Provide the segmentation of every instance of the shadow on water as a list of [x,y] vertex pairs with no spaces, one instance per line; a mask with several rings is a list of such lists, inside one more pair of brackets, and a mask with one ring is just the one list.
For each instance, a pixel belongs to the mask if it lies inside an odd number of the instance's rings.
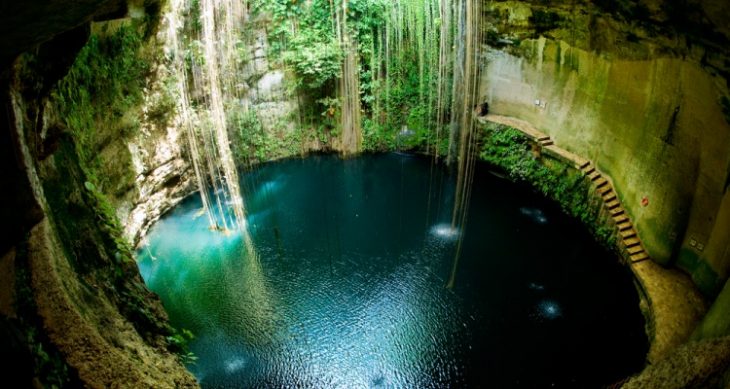
[[[479,387],[602,387],[641,369],[648,345],[630,273],[595,243],[579,224],[561,214],[557,207],[528,190],[491,175],[487,166],[477,165],[469,213],[469,228],[464,233],[451,225],[455,179],[443,168],[422,157],[387,154],[342,160],[333,156],[317,156],[268,164],[242,175],[250,230],[260,261],[249,261],[239,239],[208,230],[205,219],[195,217],[201,202],[192,196],[158,223],[149,233],[149,245],[139,251],[139,267],[149,287],[160,295],[175,326],[191,330],[197,336],[190,346],[200,360],[189,367],[205,387],[408,388]],[[453,289],[446,289],[458,240],[464,244]]]

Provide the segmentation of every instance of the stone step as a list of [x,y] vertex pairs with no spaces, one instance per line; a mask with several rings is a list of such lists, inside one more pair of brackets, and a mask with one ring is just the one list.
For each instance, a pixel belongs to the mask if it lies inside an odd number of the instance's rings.
[[641,245],[636,245],[638,246],[634,246],[627,249],[627,251],[629,254],[630,255],[634,255],[645,251]]
[[621,235],[622,239],[626,239],[634,237],[637,237],[636,232],[632,227],[631,229],[625,230],[620,232],[620,237]]
[[550,136],[546,135],[542,135],[544,136],[539,136],[537,139],[538,142],[541,142],[546,141],[550,139]]
[[649,257],[647,253],[645,252],[641,252],[630,256],[630,260],[634,263],[642,261],[649,259]]
[[617,197],[614,191],[604,196],[603,197],[604,202],[608,203],[609,202],[615,200],[617,200]]
[[551,140],[547,140],[549,141],[540,142],[541,146],[545,147],[554,145],[554,142]]
[[630,221],[625,221],[623,222],[618,224],[617,226],[620,232],[626,231],[634,227]]
[[596,183],[597,188],[600,188],[605,186],[608,185],[608,180],[604,179],[606,178],[601,177],[594,181],[595,185]]
[[597,193],[602,196],[603,196],[609,193],[610,192],[612,192],[612,187],[611,189],[610,185],[606,185],[602,187],[600,187],[597,189]]
[[628,221],[630,222],[628,216],[624,214],[623,214],[613,217],[614,222],[618,224]]
[[626,213],[625,212],[624,208],[619,207],[609,210],[610,214],[613,216],[614,216]]
[[592,164],[590,160],[585,160],[579,167],[580,169],[585,171],[585,170],[589,168],[593,168]]
[[623,244],[628,248],[636,246],[641,244],[640,240],[636,237],[635,236],[627,239],[624,239]]
[[592,181],[595,181],[602,177],[600,173],[595,170],[588,174],[587,173],[587,177]]
[[620,206],[620,202],[617,200],[615,199],[611,201],[605,203],[606,206],[609,210],[612,209],[616,208]]

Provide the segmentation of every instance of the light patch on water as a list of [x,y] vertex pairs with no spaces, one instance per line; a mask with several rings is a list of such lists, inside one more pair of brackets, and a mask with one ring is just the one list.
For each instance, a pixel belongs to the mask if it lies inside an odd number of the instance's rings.
[[194,214],[193,219],[194,220],[195,220],[207,214],[205,208],[201,208]]
[[540,225],[544,225],[548,223],[548,220],[543,211],[537,208],[521,207],[519,212],[530,219],[534,222]]
[[431,228],[431,234],[436,236],[442,239],[451,240],[457,238],[459,234],[459,230],[456,228],[454,228],[449,224],[444,223],[436,225]]
[[264,183],[260,186],[259,191],[264,192],[268,192],[276,190],[280,188],[281,186],[281,182],[277,179],[269,181],[268,181]]
[[226,201],[226,205],[231,206],[242,204],[243,202],[242,198],[239,196],[234,196],[234,197],[229,199]]
[[536,291],[544,291],[545,289],[545,287],[543,285],[532,282],[528,284],[528,286],[529,288]]
[[284,185],[282,179],[276,178],[265,182],[258,186],[254,194],[249,198],[253,203],[257,203],[264,202],[277,193]]
[[233,358],[225,361],[224,363],[224,367],[226,371],[226,372],[230,374],[242,369],[246,365],[246,361],[244,358],[240,357],[235,357]]
[[542,300],[538,305],[536,311],[536,315],[541,319],[549,320],[553,320],[562,317],[562,309],[556,301],[552,300]]

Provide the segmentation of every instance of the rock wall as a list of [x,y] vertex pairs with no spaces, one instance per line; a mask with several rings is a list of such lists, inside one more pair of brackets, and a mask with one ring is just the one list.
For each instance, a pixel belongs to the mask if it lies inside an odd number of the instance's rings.
[[[175,65],[164,60],[157,64],[145,94],[145,102],[140,123],[141,128],[132,138],[104,144],[100,152],[104,157],[103,165],[110,176],[118,176],[120,191],[107,190],[113,200],[119,219],[125,227],[125,236],[136,246],[141,244],[148,229],[164,214],[197,189],[196,181],[187,154],[188,139],[182,128],[182,120],[175,104],[164,105],[165,99],[179,99],[169,87],[173,73],[170,68]],[[298,104],[294,89],[294,80],[283,67],[269,60],[269,45],[266,32],[270,22],[266,17],[250,21],[244,28],[246,60],[238,77],[238,101],[228,102],[242,112],[247,111],[251,113],[260,127],[251,138],[259,137],[268,148],[258,152],[268,160],[288,157],[304,152],[298,139]],[[243,148],[236,124],[228,123],[232,149]],[[164,51],[169,51],[166,35],[161,32],[156,36],[158,46]],[[120,155],[127,157],[120,170]],[[159,31],[166,31],[166,19]],[[124,170],[134,171],[132,175],[125,175]],[[250,162],[263,162],[259,158]],[[247,150],[246,154],[257,150]]]
[[[113,110],[123,105],[113,105],[101,115],[92,114],[95,126],[81,130],[71,126],[67,117],[62,117],[58,91],[83,47],[90,42],[90,19],[121,18],[135,9],[143,21],[134,25],[140,35],[152,27],[147,12],[159,6],[156,1],[134,2],[127,7],[126,1],[86,1],[64,4],[65,14],[49,25],[51,29],[30,31],[27,41],[46,42],[0,70],[0,145],[2,166],[8,173],[4,178],[5,188],[0,210],[10,233],[0,237],[0,265],[4,273],[0,287],[0,339],[3,345],[3,354],[18,359],[3,370],[4,382],[11,387],[197,387],[196,379],[182,366],[168,337],[174,335],[159,299],[145,287],[108,198],[119,203],[136,197],[132,154],[127,144],[130,130],[136,129],[138,106],[134,105],[126,112]],[[170,183],[168,171],[183,168],[173,163],[175,152],[155,152],[149,160],[160,164],[149,170],[157,180]],[[34,12],[46,9],[40,2],[31,1],[24,5]],[[109,31],[128,22],[123,20],[95,25],[106,25]],[[101,162],[92,166],[86,152]],[[83,110],[80,100],[71,103]],[[137,138],[141,142],[145,134],[143,130]],[[46,21],[53,18],[41,11]],[[172,136],[167,132],[155,138]],[[93,15],[96,10],[106,16]]]
[[265,16],[251,22],[251,39],[248,44],[250,60],[246,65],[242,75],[249,87],[243,98],[248,102],[248,108],[252,110],[260,122],[265,132],[281,139],[286,139],[297,130],[298,116],[298,103],[294,90],[295,86],[293,76],[284,69],[281,65],[277,66],[269,60],[270,48],[267,32],[271,22]]
[[[165,81],[169,68],[162,62],[157,67],[145,97],[140,130],[132,139],[108,146],[114,148],[127,148],[121,155],[129,155],[131,166],[126,167],[133,171],[134,175],[123,175],[126,179],[125,186],[127,190],[120,196],[115,197],[114,203],[120,222],[124,225],[126,238],[136,246],[140,244],[149,228],[164,214],[197,189],[193,172],[187,156],[185,135],[176,120],[155,120],[153,107],[166,97]],[[113,172],[119,165],[119,153],[108,153],[104,163],[109,169],[111,174],[119,175],[119,171]]]
[[300,122],[300,101],[296,91],[296,80],[294,74],[286,67],[278,54],[273,53],[268,37],[269,31],[273,27],[269,14],[260,14],[252,17],[242,29],[245,45],[245,51],[241,73],[238,77],[239,83],[239,113],[251,115],[246,128],[242,130],[239,126],[229,124],[229,137],[233,140],[232,147],[241,164],[252,164],[300,155],[317,148],[306,144]]
[[[582,30],[556,28],[555,34],[535,34],[535,13],[539,8],[523,4],[510,12],[496,29],[499,39],[493,41],[483,60],[484,67],[481,88],[481,97],[489,103],[491,112],[527,120],[549,135],[561,146],[595,161],[600,168],[612,177],[622,202],[635,223],[640,236],[652,258],[664,265],[675,263],[689,272],[700,289],[712,297],[719,291],[730,272],[730,209],[728,203],[728,179],[730,172],[730,124],[721,104],[723,97],[729,96],[727,83],[720,70],[700,61],[707,48],[692,48],[694,55],[674,55],[661,39],[647,42],[640,52],[618,40],[607,42],[607,35],[616,36],[622,25],[614,20],[584,25]],[[518,39],[511,26],[530,33]],[[504,3],[500,3],[498,12],[507,12]],[[571,44],[567,42],[570,30],[574,33]],[[558,18],[569,19],[569,15],[557,13]],[[587,14],[572,10],[570,14]]]

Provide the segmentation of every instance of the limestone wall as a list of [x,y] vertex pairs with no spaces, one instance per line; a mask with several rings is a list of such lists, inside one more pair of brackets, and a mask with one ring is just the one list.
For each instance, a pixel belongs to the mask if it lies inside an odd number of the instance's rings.
[[[157,64],[146,93],[145,104],[140,120],[140,130],[130,139],[122,139],[102,145],[103,164],[109,174],[118,178],[118,188],[106,191],[112,196],[118,216],[125,227],[126,236],[135,245],[140,244],[148,229],[163,215],[181,201],[184,197],[198,189],[187,153],[188,140],[182,128],[183,121],[173,105],[169,107],[167,121],[154,117],[157,105],[166,98],[177,99],[173,94],[167,85],[173,74],[171,68],[172,64],[162,61]],[[282,158],[305,151],[297,143],[295,148],[290,144],[298,130],[298,104],[291,75],[274,61],[270,61],[269,46],[267,35],[268,19],[251,20],[246,28],[246,60],[238,77],[237,89],[240,100],[227,102],[240,112],[249,111],[260,125],[260,134],[268,148],[265,155],[271,159]],[[232,150],[241,147],[235,124],[229,123]],[[161,50],[168,50],[165,33],[161,33],[156,37]],[[134,174],[125,174],[130,169]]]
[[729,230],[730,208],[727,192],[728,170],[730,166],[730,125],[723,114],[720,98],[729,94],[724,79],[712,76],[696,62],[667,56],[641,60],[621,59],[608,53],[600,54],[572,47],[564,41],[541,38],[522,41],[517,49],[506,50],[490,49],[483,60],[484,68],[481,89],[482,98],[490,104],[490,112],[527,120],[552,137],[558,145],[595,161],[600,169],[612,177],[622,202],[631,216],[650,255],[658,262],[664,264],[676,263],[690,272],[700,288],[708,294],[717,293],[730,269],[730,235]]

